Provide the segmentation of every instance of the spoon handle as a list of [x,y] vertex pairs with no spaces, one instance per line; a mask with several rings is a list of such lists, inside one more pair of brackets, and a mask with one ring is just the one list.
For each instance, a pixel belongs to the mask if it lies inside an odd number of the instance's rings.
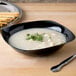
[[76,55],[73,55],[69,57],[57,65],[52,67],[51,69],[53,72],[57,72],[61,70],[62,67],[66,65],[73,60],[76,56]]

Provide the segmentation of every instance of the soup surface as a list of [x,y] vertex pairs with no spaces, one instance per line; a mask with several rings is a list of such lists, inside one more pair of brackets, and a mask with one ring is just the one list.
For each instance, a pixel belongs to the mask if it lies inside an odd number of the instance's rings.
[[58,45],[63,44],[66,42],[66,39],[64,35],[56,31],[48,29],[40,28],[31,28],[33,29],[22,30],[12,35],[9,39],[9,41],[10,45],[19,49],[28,50],[33,50],[46,48],[51,47]]

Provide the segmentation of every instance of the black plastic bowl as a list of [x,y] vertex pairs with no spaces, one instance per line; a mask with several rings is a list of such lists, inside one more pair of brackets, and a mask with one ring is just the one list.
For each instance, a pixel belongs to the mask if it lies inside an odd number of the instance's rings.
[[[62,25],[56,22],[52,21],[42,20],[44,21],[37,21],[29,22],[18,24],[11,26],[6,27],[2,29],[2,35],[5,41],[10,45],[8,42],[9,39],[11,35],[12,35],[17,32],[25,29],[34,28],[45,28],[55,30],[65,35],[66,39],[67,40],[65,44],[75,39],[75,36],[72,32]],[[64,44],[63,44],[56,46],[42,49],[35,50],[31,50],[27,51],[29,50],[25,50],[19,49],[14,47],[17,51],[23,53],[23,54],[36,55],[43,55],[41,56],[46,55],[47,55],[52,53],[56,51],[61,48]]]

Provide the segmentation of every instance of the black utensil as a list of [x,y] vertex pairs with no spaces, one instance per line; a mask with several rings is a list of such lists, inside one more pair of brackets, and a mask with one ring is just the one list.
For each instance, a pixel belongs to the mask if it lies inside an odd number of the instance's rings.
[[69,63],[75,58],[76,58],[76,55],[73,55],[69,57],[57,65],[52,67],[51,70],[51,71],[56,72],[60,71],[62,68],[63,67]]

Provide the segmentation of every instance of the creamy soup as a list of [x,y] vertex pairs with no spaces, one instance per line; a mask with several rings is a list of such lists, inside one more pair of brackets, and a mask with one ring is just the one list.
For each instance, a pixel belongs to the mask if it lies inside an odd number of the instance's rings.
[[51,47],[58,45],[63,44],[66,42],[66,39],[64,35],[56,31],[47,29],[37,28],[31,28],[33,29],[22,30],[12,35],[9,39],[9,43],[14,47],[25,50],[33,50],[46,48]]

